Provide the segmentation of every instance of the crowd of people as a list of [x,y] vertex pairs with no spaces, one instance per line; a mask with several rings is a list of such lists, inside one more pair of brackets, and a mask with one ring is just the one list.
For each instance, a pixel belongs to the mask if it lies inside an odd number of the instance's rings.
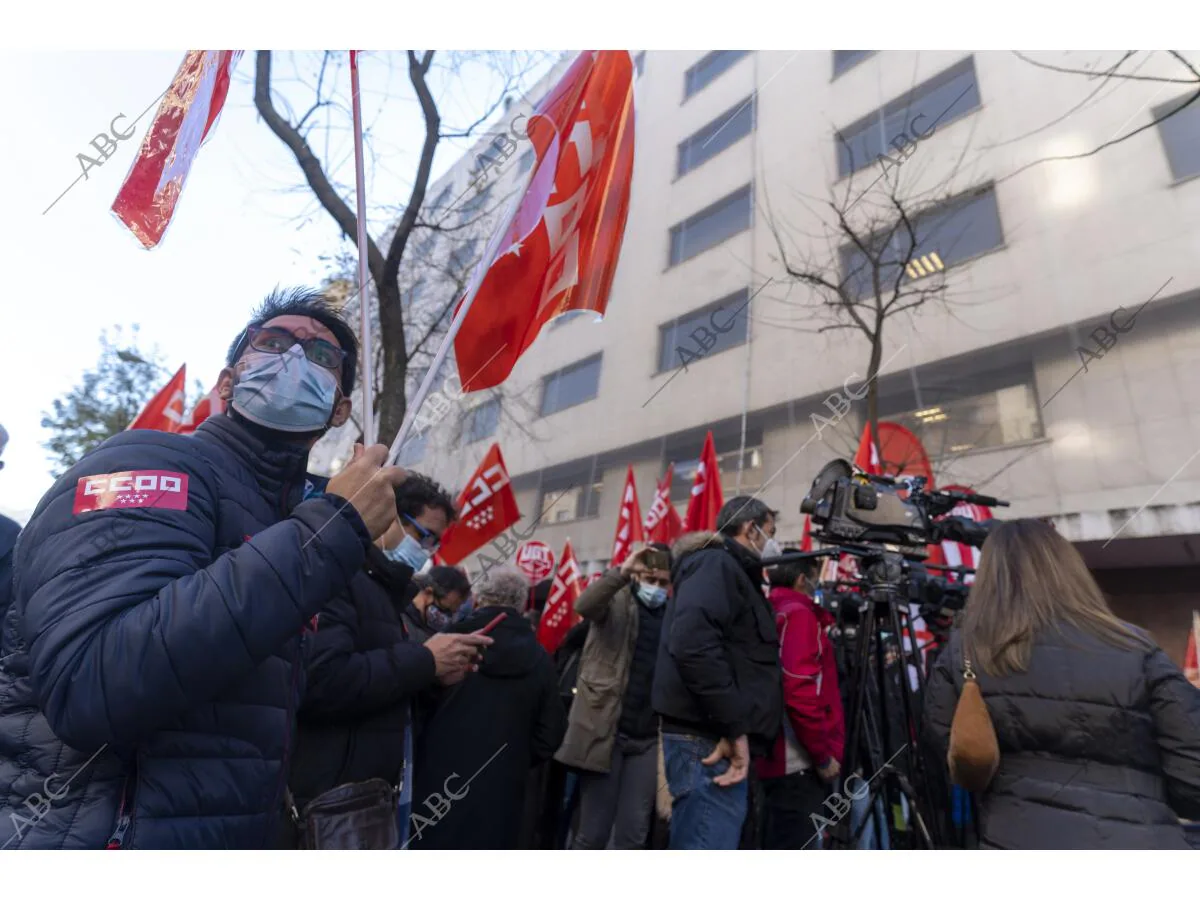
[[[457,510],[446,488],[418,473],[386,465],[386,447],[356,447],[352,461],[328,480],[307,473],[309,448],[347,418],[358,372],[353,329],[316,293],[272,294],[233,341],[217,389],[228,408],[187,436],[138,430],[111,437],[57,480],[19,537],[0,522],[0,841],[3,848],[816,849],[826,845],[827,801],[861,770],[845,772],[847,729],[830,613],[816,601],[815,568],[805,560],[763,567],[762,559],[779,557],[774,511],[757,497],[733,497],[719,512],[716,531],[687,533],[672,545],[644,545],[585,589],[574,605],[581,619],[552,657],[534,636],[550,583],[531,585],[516,568],[495,567],[474,583],[462,569],[430,563]],[[953,763],[968,683],[979,689],[997,748],[987,785],[976,790],[979,846],[999,848],[1187,847],[1180,818],[1200,818],[1200,694],[1145,633],[1114,617],[1075,548],[1044,523],[1019,519],[992,528],[964,615],[931,669],[921,735],[931,759]]]

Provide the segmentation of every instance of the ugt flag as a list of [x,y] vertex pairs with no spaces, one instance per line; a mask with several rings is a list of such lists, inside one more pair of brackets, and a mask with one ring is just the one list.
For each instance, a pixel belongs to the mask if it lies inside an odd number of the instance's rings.
[[180,428],[184,415],[186,368],[186,363],[175,374],[164,387],[156,393],[128,427],[128,430],[157,430],[167,432],[177,432]]
[[683,524],[670,498],[670,494],[674,464],[670,463],[665,477],[658,483],[653,503],[647,513],[643,528],[647,540],[671,545],[683,531]]
[[467,289],[475,298],[453,343],[464,392],[500,385],[549,320],[569,310],[591,310],[603,316],[617,263],[627,216],[634,155],[633,67],[628,51],[584,51],[530,117],[527,131],[537,156],[526,190],[517,196],[489,243]]
[[111,209],[118,219],[129,228],[146,249],[157,246],[170,222],[177,202],[199,147],[214,125],[227,96],[232,71],[241,55],[241,50],[190,50],[167,90]]
[[574,609],[575,601],[584,590],[585,580],[568,538],[565,544],[560,563],[538,626],[537,639],[548,653],[554,653],[570,629],[580,618]]
[[610,565],[618,568],[629,554],[633,544],[643,542],[643,530],[640,509],[636,492],[636,485],[631,464],[627,470],[627,477],[622,496]]
[[519,521],[520,513],[499,446],[494,443],[455,503],[460,517],[445,531],[438,555],[442,564],[454,565]]
[[690,498],[684,521],[684,530],[688,532],[715,530],[718,514],[724,502],[720,479],[720,474],[711,430],[706,436],[698,467],[695,474]]

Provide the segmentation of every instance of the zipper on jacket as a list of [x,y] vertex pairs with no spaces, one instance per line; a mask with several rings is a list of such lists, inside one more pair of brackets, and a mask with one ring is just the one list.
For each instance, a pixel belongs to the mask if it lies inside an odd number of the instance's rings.
[[121,797],[116,826],[107,843],[105,849],[112,850],[124,849],[125,838],[132,824],[133,798],[137,777],[137,765],[135,757],[133,773],[127,776],[122,786]]
[[[297,657],[292,666],[291,687],[289,693],[285,726],[286,730],[281,772],[274,805],[276,814],[281,811],[285,801],[289,771],[290,755],[294,726],[294,706],[298,688],[297,684],[301,663],[304,657],[306,634],[302,628],[299,644]],[[267,846],[272,846],[276,836],[269,832],[267,836],[269,842]],[[275,821],[273,812],[271,822]]]

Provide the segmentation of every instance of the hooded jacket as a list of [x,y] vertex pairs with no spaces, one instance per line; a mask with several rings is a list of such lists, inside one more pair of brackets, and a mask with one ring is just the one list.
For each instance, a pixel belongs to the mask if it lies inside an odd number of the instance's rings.
[[[1175,665],[1147,638],[1145,649],[1117,647],[1069,626],[1036,636],[1028,671],[998,678],[977,670],[978,683],[998,738],[1001,763],[987,790],[980,797],[980,846],[1003,849],[1188,849],[1178,817],[1200,819],[1200,691],[1189,684]],[[962,635],[956,630],[934,665],[927,687],[925,737],[938,760],[946,760],[950,728],[962,684]]]
[[390,560],[372,544],[363,571],[356,575],[348,591],[330,604],[318,615],[307,662],[307,690],[300,710],[298,742],[290,782],[298,808],[325,791],[339,785],[378,778],[395,785],[400,772],[410,703],[422,692],[436,685],[436,664],[432,653],[407,633],[400,613],[406,603],[413,570],[407,566]]
[[662,730],[695,734],[712,738],[748,736],[753,747],[761,756],[773,744],[781,726],[782,706],[778,638],[774,613],[761,587],[763,579],[759,558],[732,540],[710,532],[694,532],[677,539],[672,551],[673,596],[668,600],[652,693],[653,708],[663,717]]
[[842,761],[844,746],[844,717],[834,650],[827,629],[836,621],[828,611],[816,605],[811,596],[786,587],[773,587],[770,596],[780,637],[779,655],[782,673],[784,705],[784,729],[777,739],[769,757],[758,762],[758,775],[765,778],[782,776],[802,768],[821,767],[833,760]]
[[478,672],[468,674],[463,682],[446,689],[421,733],[415,756],[415,775],[409,849],[515,849],[520,842],[526,787],[531,767],[553,756],[566,731],[566,715],[559,697],[554,663],[536,640],[530,623],[515,609],[484,607],[448,630],[464,634],[479,630],[503,613],[507,615],[490,633],[495,642],[485,650]]
[[[332,494],[301,502],[308,451],[296,446],[271,446],[229,416],[214,416],[188,436],[145,430],[128,431],[111,438],[62,475],[39,504],[17,547],[15,597],[3,630],[0,669],[0,847],[101,849],[114,837],[126,848],[268,848],[277,844],[297,704],[303,689],[302,630],[362,567],[370,536],[354,508]],[[123,487],[136,488],[152,475],[179,478],[172,496],[146,488],[150,502],[75,513],[96,475],[116,478],[124,472]]]

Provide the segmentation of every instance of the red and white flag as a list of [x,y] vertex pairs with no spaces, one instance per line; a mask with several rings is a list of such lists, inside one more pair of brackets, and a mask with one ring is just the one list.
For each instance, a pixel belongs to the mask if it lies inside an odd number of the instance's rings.
[[[947,566],[964,566],[972,568],[978,568],[980,556],[980,548],[950,540],[944,540],[940,546],[942,556]],[[993,518],[992,510],[988,507],[963,501],[957,504],[947,515],[962,516],[977,522],[984,522]],[[958,485],[950,485],[945,490],[967,493],[972,493],[970,488]],[[974,581],[974,575],[967,575],[961,579],[968,584]]]
[[524,192],[519,193],[487,247],[470,283],[476,295],[453,344],[464,391],[475,391],[501,384],[547,322],[568,310],[589,310],[604,315],[621,247],[628,210],[634,153],[633,64],[627,51],[584,51],[540,104],[526,127],[537,157]]
[[724,502],[720,479],[720,474],[711,430],[706,436],[698,467],[695,474],[689,502],[684,521],[684,532],[715,530],[718,514]]
[[128,430],[155,430],[167,432],[177,432],[182,424],[184,416],[186,369],[186,363],[175,374],[151,399],[128,427]]
[[644,542],[642,519],[636,491],[636,485],[631,464],[627,469],[627,476],[622,496],[610,565],[619,567],[629,554],[633,544]]
[[670,496],[674,465],[671,462],[663,479],[658,482],[654,500],[646,515],[643,527],[646,540],[670,545],[683,531],[683,523],[671,500]]
[[438,555],[443,565],[454,565],[519,521],[520,513],[499,446],[494,443],[456,501],[459,517],[444,533]]
[[551,574],[554,570],[555,557],[550,547],[542,541],[531,540],[521,544],[516,555],[516,565],[529,579],[532,585],[536,585]]
[[585,580],[568,538],[565,544],[556,575],[538,626],[537,639],[550,654],[556,650],[568,632],[580,619],[574,608],[575,601],[584,590]]
[[177,430],[179,434],[189,434],[195,431],[198,426],[210,416],[224,414],[226,404],[218,395],[216,385],[184,416]]
[[190,169],[201,144],[212,128],[222,108],[228,93],[232,71],[241,55],[241,50],[194,50],[188,52],[161,102],[129,171],[112,205],[112,211],[148,250],[157,246],[169,224]]
[[856,468],[868,474],[875,475],[883,474],[877,443],[871,437],[871,431],[869,422],[864,425],[860,441],[853,463]]
[[1183,668],[1186,679],[1195,687],[1200,688],[1200,660],[1197,649],[1200,642],[1200,614],[1193,610],[1192,627],[1189,634]]

